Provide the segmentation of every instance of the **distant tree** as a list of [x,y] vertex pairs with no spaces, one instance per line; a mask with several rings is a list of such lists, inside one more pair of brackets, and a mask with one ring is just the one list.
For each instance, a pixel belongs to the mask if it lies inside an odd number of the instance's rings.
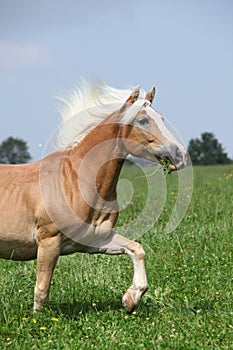
[[0,163],[10,164],[14,164],[27,163],[30,159],[31,161],[31,156],[28,151],[28,147],[26,142],[21,139],[13,138],[14,137],[10,137],[3,141],[0,145]]
[[201,139],[195,138],[197,139],[191,139],[189,143],[188,149],[193,165],[205,165],[224,164],[228,164],[232,162],[228,157],[227,153],[224,150],[222,146],[215,137],[213,133],[207,132],[201,134]]

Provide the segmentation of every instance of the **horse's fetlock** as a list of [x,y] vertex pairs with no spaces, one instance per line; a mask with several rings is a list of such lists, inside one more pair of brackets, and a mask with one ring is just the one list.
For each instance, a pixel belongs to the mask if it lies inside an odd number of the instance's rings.
[[148,284],[143,285],[141,288],[142,293],[143,291],[143,295],[148,289]]

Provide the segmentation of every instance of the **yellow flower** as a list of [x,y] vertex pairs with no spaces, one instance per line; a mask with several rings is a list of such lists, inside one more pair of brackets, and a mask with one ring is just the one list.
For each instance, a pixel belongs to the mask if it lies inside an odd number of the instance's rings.
[[41,330],[43,331],[47,329],[46,328],[45,326],[41,326],[40,329]]
[[34,319],[31,321],[35,324],[38,322],[36,321],[38,320]]
[[29,319],[25,317],[22,318],[23,321],[27,321]]
[[52,317],[51,320],[55,322],[58,322],[58,318]]

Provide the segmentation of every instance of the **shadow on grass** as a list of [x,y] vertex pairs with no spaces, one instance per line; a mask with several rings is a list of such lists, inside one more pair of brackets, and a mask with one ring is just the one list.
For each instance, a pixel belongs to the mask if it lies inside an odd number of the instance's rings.
[[52,302],[48,302],[45,307],[49,309],[54,312],[56,312],[63,315],[68,318],[73,319],[78,317],[81,315],[93,312],[101,312],[106,313],[110,311],[122,311],[123,309],[122,303],[120,297],[119,299],[103,301],[99,301],[95,303],[93,303],[85,301],[76,301],[58,304]]
[[[94,303],[87,301],[76,301],[64,303],[56,304],[58,303],[49,302],[44,306],[50,311],[64,316],[68,319],[74,319],[83,315],[90,313],[104,313],[113,312],[122,313],[126,315],[128,314],[124,307],[123,308],[121,297],[110,300],[100,301]],[[159,307],[156,305],[147,301],[142,300],[138,306],[133,310],[133,315],[139,315],[144,318],[148,317],[150,315],[157,315],[159,311]]]
[[[127,313],[122,305],[121,297],[114,300],[99,301],[94,303],[87,301],[76,301],[58,304],[52,302],[48,302],[45,307],[51,311],[59,314],[64,316],[68,319],[73,319],[77,318],[81,315],[84,315],[90,313],[95,313],[120,312]],[[154,301],[142,300],[139,305],[139,306],[135,308],[136,313],[141,317],[156,316],[161,312],[161,309],[165,309],[171,313],[190,314],[197,314],[199,313],[206,314],[215,312],[215,307],[216,300],[202,300],[191,305],[183,305],[177,306],[169,304],[168,305],[157,303],[155,299]]]

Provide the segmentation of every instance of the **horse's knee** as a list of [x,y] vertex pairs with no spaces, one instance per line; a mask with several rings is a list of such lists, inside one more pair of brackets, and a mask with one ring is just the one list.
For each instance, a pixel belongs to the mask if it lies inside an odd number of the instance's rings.
[[135,257],[136,255],[139,260],[144,260],[146,255],[144,250],[142,246],[138,243],[136,243],[134,250]]

